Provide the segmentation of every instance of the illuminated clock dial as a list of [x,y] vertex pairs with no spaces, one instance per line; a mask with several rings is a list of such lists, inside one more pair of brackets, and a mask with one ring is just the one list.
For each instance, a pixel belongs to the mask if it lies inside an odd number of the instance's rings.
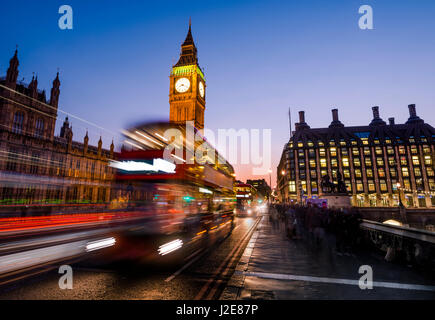
[[199,92],[201,97],[204,98],[204,94],[205,92],[204,88],[204,84],[201,82],[199,82]]
[[183,93],[187,91],[190,87],[190,81],[186,78],[181,78],[177,80],[175,84],[175,89],[176,87],[177,92]]

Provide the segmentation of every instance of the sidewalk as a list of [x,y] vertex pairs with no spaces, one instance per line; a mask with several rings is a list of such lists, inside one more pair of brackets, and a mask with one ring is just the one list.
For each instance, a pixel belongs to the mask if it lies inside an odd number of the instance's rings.
[[[406,267],[385,262],[377,256],[368,253],[346,256],[337,255],[335,251],[335,244],[332,238],[325,239],[320,247],[309,245],[307,240],[291,240],[286,237],[283,222],[270,222],[267,214],[262,219],[250,240],[232,276],[220,298],[222,300],[232,300],[259,299],[263,300],[276,299],[280,300],[301,299],[435,299],[435,278]],[[361,276],[358,272],[361,265],[370,265],[373,269],[374,288],[370,290],[361,290],[358,285],[358,281]]]

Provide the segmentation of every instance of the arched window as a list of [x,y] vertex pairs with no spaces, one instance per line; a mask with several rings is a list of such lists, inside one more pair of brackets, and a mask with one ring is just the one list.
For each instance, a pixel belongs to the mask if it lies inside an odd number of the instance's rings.
[[42,137],[44,133],[44,120],[39,118],[38,120],[37,118],[35,130],[35,135],[38,137]]
[[13,127],[12,129],[14,133],[21,134],[23,129],[24,115],[24,113],[22,112],[16,112],[14,116]]

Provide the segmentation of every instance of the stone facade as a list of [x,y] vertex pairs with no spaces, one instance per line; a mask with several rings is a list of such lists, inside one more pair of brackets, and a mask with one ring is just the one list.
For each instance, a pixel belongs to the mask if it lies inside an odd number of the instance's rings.
[[2,205],[52,203],[104,203],[110,201],[110,191],[114,173],[113,169],[107,165],[109,160],[115,158],[113,141],[110,150],[103,149],[101,137],[97,147],[90,146],[87,132],[83,143],[74,141],[72,128],[66,117],[59,136],[55,136],[55,125],[58,114],[58,106],[60,90],[59,72],[55,77],[51,91],[49,101],[46,97],[45,91],[39,90],[37,77],[33,77],[29,84],[17,81],[19,61],[17,51],[11,60],[5,77],[0,78],[0,198]]
[[435,181],[434,168],[435,154],[434,149],[435,129],[417,116],[416,108],[413,104],[408,106],[410,115],[406,124],[396,124],[391,117],[388,124],[379,116],[379,107],[373,107],[373,119],[368,126],[360,126],[346,127],[339,121],[337,108],[332,111],[333,120],[328,128],[311,128],[305,121],[305,111],[299,111],[299,120],[289,142],[285,145],[277,171],[278,197],[281,201],[300,201],[305,197],[309,198],[322,197],[321,178],[327,174],[335,182],[337,171],[341,173],[353,206],[374,207],[397,207],[400,200],[406,207],[428,208],[435,206]]

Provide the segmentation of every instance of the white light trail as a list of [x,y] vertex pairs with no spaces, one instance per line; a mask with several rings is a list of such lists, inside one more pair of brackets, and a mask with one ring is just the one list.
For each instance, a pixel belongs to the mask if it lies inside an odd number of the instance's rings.
[[162,245],[161,245],[158,250],[159,254],[162,255],[162,256],[174,251],[182,247],[183,243],[182,240],[178,239]]
[[104,239],[90,242],[86,245],[86,251],[88,252],[97,250],[101,249],[115,245],[116,241],[115,238],[111,237],[111,238]]

